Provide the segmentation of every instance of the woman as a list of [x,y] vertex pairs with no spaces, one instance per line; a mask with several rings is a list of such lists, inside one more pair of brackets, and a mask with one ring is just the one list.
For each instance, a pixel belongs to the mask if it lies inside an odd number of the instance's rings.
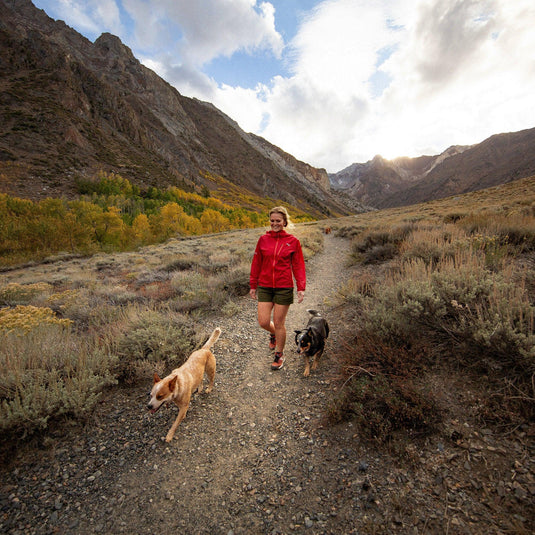
[[284,350],[286,339],[286,332],[285,321],[290,306],[293,302],[294,278],[297,286],[297,299],[299,304],[303,301],[306,284],[306,276],[305,265],[300,242],[296,237],[286,232],[285,228],[291,224],[287,210],[283,207],[279,206],[272,209],[269,214],[271,230],[259,238],[252,262],[250,276],[250,296],[254,299],[258,299],[258,324],[270,333],[269,347],[276,350],[271,368],[277,370],[282,368],[284,361]]

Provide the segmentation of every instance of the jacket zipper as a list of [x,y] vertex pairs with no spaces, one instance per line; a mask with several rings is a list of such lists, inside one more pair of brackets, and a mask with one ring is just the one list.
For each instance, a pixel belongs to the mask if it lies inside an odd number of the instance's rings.
[[[276,242],[275,244],[273,261],[272,270],[273,283],[272,287],[275,288],[275,282],[276,278],[275,269],[277,257],[277,252],[278,254],[277,247],[278,243],[276,243],[281,241],[281,239],[280,238],[276,238]],[[279,252],[281,250],[282,246],[279,248]]]

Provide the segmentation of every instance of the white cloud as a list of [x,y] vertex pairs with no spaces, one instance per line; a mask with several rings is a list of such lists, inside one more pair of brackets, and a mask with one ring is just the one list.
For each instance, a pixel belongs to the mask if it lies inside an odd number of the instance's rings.
[[232,109],[233,113],[230,117],[237,122],[244,131],[249,132],[258,132],[260,131],[267,112],[267,106],[262,97],[267,88],[259,84],[255,89],[236,88],[226,85],[222,85],[215,93],[212,102],[216,107],[223,111]]
[[268,50],[279,57],[283,44],[282,39],[275,29],[273,5],[264,1],[257,6],[257,0],[160,0],[156,3],[145,0],[123,0],[124,7],[136,22],[137,41],[141,43],[152,43],[154,47],[168,48],[170,44],[175,43],[176,61],[181,63],[194,65],[200,68],[205,63],[219,56],[229,56],[240,50],[251,52],[259,50]]
[[59,16],[67,20],[68,23],[83,32],[99,35],[103,26],[106,30],[119,36],[122,32],[123,28],[120,18],[119,8],[114,0],[60,0],[54,10]]
[[381,52],[395,45],[396,31],[389,28],[383,5],[378,2],[369,2],[349,0],[339,0],[322,3],[308,16],[291,45],[292,68],[293,76],[289,79],[277,78],[268,97],[270,122],[261,134],[297,157],[315,165],[327,167],[329,171],[342,167],[342,162],[351,163],[357,155],[354,142],[358,126],[366,122],[373,110],[370,79],[375,73],[377,64],[381,61]]
[[[187,96],[191,96],[214,103],[221,91],[215,81],[193,66],[181,64],[177,64],[171,59],[164,55],[158,60],[148,57],[139,59],[145,66],[155,72],[162,78],[175,87],[183,94]],[[235,88],[238,93],[241,88]]]
[[[518,130],[535,126],[535,109],[532,96],[535,90],[535,60],[530,52],[535,44],[535,36],[526,20],[535,21],[535,8],[522,0],[514,3],[503,1],[475,2],[466,0],[449,3],[427,1],[417,13],[418,17],[406,25],[407,34],[396,53],[391,56],[384,66],[394,81],[377,104],[378,118],[388,130],[391,148],[395,147],[394,136],[401,141],[397,155],[415,155],[427,147],[429,152],[436,153],[451,144],[469,144],[478,142],[495,133]],[[377,151],[381,150],[378,138]]]
[[[531,53],[535,48],[535,7],[530,0],[455,1],[385,2],[334,0],[321,4],[304,23],[293,43],[293,75],[290,79],[275,78],[267,101],[270,121],[263,133],[269,140],[309,163],[335,171],[357,161],[365,161],[379,153],[386,157],[439,153],[450,145],[476,143],[495,133],[518,130],[535,126],[535,56]],[[385,49],[392,53],[379,67],[390,85],[382,95],[373,90],[374,71]]]

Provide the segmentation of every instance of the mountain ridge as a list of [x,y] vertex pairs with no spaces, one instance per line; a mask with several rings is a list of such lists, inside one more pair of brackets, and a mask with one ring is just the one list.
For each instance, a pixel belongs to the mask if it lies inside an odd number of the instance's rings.
[[365,163],[355,163],[337,173],[329,174],[330,182],[334,189],[344,192],[358,202],[379,209],[414,204],[483,189],[535,174],[535,127],[517,132],[496,134],[478,144],[465,146],[453,145],[437,156],[421,156],[414,158],[403,157],[390,160],[377,156]]
[[128,47],[112,34],[104,33],[93,43],[62,22],[53,20],[27,0],[0,0],[0,87],[2,94],[0,101],[0,191],[34,200],[49,196],[76,196],[76,177],[88,178],[100,171],[117,172],[140,187],[161,187],[175,186],[191,191],[214,191],[222,185],[215,177],[220,176],[255,195],[289,203],[317,217],[327,217],[352,213],[341,196],[331,190],[326,171],[314,168],[288,155],[265,140],[244,132],[237,123],[211,104],[183,96],[167,82],[139,62]]

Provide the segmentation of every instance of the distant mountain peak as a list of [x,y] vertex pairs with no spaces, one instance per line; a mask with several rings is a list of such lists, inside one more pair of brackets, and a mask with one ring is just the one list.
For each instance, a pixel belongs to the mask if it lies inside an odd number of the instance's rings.
[[439,155],[413,158],[400,158],[390,161],[378,156],[363,164],[355,163],[337,173],[328,175],[333,188],[343,191],[359,202],[377,208],[381,208],[412,204],[486,188],[535,174],[535,128],[518,132],[494,135],[479,144],[466,146],[454,144]]
[[129,59],[133,59],[137,61],[130,48],[123,44],[119,37],[107,32],[105,32],[98,37],[94,43],[95,47],[103,51],[105,54],[118,57],[126,57]]

